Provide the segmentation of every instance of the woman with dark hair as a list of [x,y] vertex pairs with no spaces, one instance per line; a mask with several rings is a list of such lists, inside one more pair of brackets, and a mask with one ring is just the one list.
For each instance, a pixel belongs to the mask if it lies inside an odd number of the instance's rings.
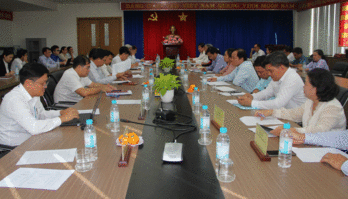
[[313,61],[308,64],[305,70],[308,71],[310,71],[316,68],[321,68],[325,69],[329,71],[329,68],[326,61],[326,58],[322,50],[320,49],[318,49],[313,52]]
[[236,49],[232,48],[230,48],[226,50],[224,56],[224,60],[227,64],[227,66],[223,69],[219,72],[221,73],[214,75],[217,76],[224,76],[229,74],[237,67],[232,65],[232,52]]
[[68,51],[66,46],[62,46],[60,51],[59,58],[64,61],[68,60],[68,59],[67,55]]
[[27,57],[28,58],[27,50],[23,49],[19,49],[17,52],[17,56],[16,57],[13,61],[11,65],[11,71],[16,71],[16,67],[18,67],[18,73],[26,63],[28,63]]
[[[256,111],[255,116],[266,117],[271,115],[278,118],[290,120],[297,122],[302,122],[303,128],[295,128],[291,130],[301,133],[314,133],[332,131],[341,130],[345,130],[346,126],[346,119],[343,108],[340,102],[335,98],[339,91],[339,87],[335,84],[335,79],[329,71],[322,69],[314,69],[308,73],[304,87],[304,91],[307,101],[300,107],[292,109],[287,109],[283,108],[275,110],[270,110]],[[278,136],[279,136],[282,127],[280,127],[270,132]]]
[[14,54],[11,48],[6,48],[3,53],[0,57],[0,76],[3,76],[10,77],[14,75],[15,71],[11,71],[10,64],[14,56]]

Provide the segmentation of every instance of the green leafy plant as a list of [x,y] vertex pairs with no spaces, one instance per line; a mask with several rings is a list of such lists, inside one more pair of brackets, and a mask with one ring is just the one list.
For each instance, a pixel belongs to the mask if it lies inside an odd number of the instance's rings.
[[159,65],[161,69],[168,68],[172,68],[174,65],[174,61],[176,60],[172,59],[171,59],[167,57],[166,57],[162,60],[161,61]]
[[153,89],[158,92],[163,96],[165,95],[168,90],[173,90],[171,89],[178,88],[180,85],[180,80],[177,80],[178,77],[174,75],[170,74],[165,75],[161,73],[159,77],[157,78],[155,78]]

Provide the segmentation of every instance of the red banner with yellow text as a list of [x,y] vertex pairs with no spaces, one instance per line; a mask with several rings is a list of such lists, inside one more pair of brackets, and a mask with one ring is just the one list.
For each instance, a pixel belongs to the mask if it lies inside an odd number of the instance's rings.
[[13,13],[8,11],[4,11],[0,10],[0,19],[5,20],[13,21]]
[[339,46],[343,47],[347,47],[348,45],[348,2],[344,2],[346,3],[341,3],[340,14],[339,32]]
[[121,3],[121,9],[124,10],[291,10],[296,9],[298,3],[286,2],[156,2],[152,3]]

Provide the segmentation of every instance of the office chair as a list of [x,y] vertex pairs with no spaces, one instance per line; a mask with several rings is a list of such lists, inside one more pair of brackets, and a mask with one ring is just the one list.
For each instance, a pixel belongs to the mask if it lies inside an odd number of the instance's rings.
[[346,62],[336,62],[333,67],[331,71],[332,75],[342,77],[346,77],[348,69],[348,63]]

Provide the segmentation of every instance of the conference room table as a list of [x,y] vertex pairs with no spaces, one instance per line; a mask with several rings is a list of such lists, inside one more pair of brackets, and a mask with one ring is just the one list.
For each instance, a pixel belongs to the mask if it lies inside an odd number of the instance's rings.
[[[161,129],[129,123],[121,123],[121,132],[117,134],[112,133],[106,128],[112,98],[103,95],[99,106],[100,114],[95,116],[94,125],[97,131],[98,153],[98,159],[94,163],[92,170],[82,173],[75,171],[57,191],[13,188],[0,188],[0,198],[347,198],[348,192],[348,178],[340,171],[336,170],[326,163],[304,163],[294,155],[292,159],[292,166],[287,169],[279,168],[277,157],[272,158],[270,162],[261,162],[251,147],[249,142],[254,140],[255,134],[239,120],[240,117],[252,115],[250,110],[242,110],[230,104],[225,100],[234,98],[220,95],[216,92],[211,92],[209,85],[207,91],[200,91],[201,104],[207,105],[212,119],[214,114],[214,104],[225,111],[225,127],[227,127],[230,140],[230,150],[229,157],[234,163],[233,167],[236,177],[234,181],[230,183],[219,182],[216,177],[214,168],[216,140],[219,131],[211,125],[211,131],[213,142],[207,146],[198,145],[199,131],[195,131],[181,136],[177,141],[184,144],[183,152],[184,156],[184,162],[178,164],[166,163],[162,162],[161,156],[165,142],[171,142],[171,134]],[[75,162],[37,165],[16,166],[17,162],[26,151],[76,148],[80,149],[84,147],[84,132],[78,127],[59,127],[49,132],[33,136],[0,160],[0,179],[4,178],[20,167],[74,170]],[[144,137],[144,145],[133,147],[128,167],[118,167],[118,163],[121,156],[121,147],[115,145],[115,140],[126,128]],[[120,117],[141,123],[150,124],[160,103],[160,98],[152,98],[150,111],[146,114],[146,120],[138,120],[141,105],[119,105]],[[175,102],[178,111],[190,113],[194,120],[193,123],[199,124],[199,116],[193,115],[190,107],[192,103],[191,94],[182,94],[176,93],[177,100]],[[120,89],[131,89],[133,94],[129,96],[122,96],[118,99],[141,99],[142,88],[141,83],[147,81],[147,77],[143,79],[132,79],[137,85],[116,85]],[[79,109],[92,109],[98,95],[94,95],[83,99],[73,107]],[[201,73],[190,72],[189,77],[189,85],[194,84],[201,89]],[[269,138],[268,150],[278,150],[279,138]],[[245,91],[239,87],[232,85],[230,87]],[[304,145],[298,145],[298,147],[311,147]],[[296,126],[294,122],[290,122],[292,126]]]

